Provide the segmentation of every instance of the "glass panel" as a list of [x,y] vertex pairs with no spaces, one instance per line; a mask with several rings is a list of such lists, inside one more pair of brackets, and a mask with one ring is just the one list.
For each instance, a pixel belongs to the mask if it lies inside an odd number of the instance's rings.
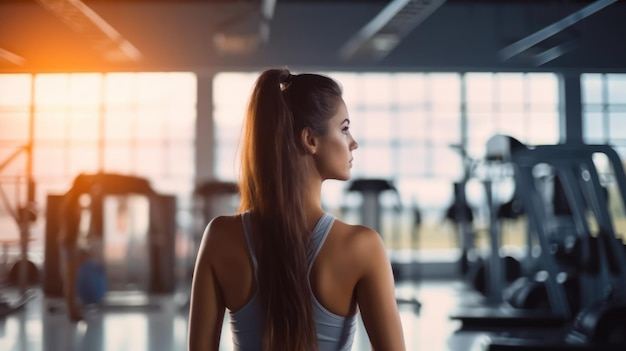
[[96,108],[100,103],[102,99],[102,74],[71,74],[69,77],[69,98],[68,103],[72,105],[75,108],[79,106],[90,105]]
[[358,119],[354,120],[354,125],[350,125],[355,127],[354,136],[357,140],[361,139],[387,141],[391,141],[393,138],[392,124],[393,118],[392,114],[388,111],[365,111],[359,115]]
[[426,171],[426,165],[425,161],[427,157],[426,149],[422,146],[417,145],[413,146],[401,146],[397,152],[398,160],[398,168],[397,172],[399,177],[402,178],[412,176],[423,176]]
[[215,169],[216,175],[218,179],[227,180],[235,180],[238,174],[240,161],[239,162],[238,148],[231,144],[220,144],[215,153]]
[[216,135],[220,136],[223,130],[228,129],[230,130],[231,128],[238,131],[238,136],[242,128],[245,116],[245,110],[244,106],[234,107],[235,106],[220,105],[215,105],[214,112],[214,120],[216,131]]
[[533,73],[526,76],[528,91],[528,101],[534,105],[542,105],[547,104],[547,106],[555,106],[559,100],[559,93],[558,80],[556,75],[552,73]]
[[323,183],[322,192],[322,201],[324,208],[333,212],[337,215],[340,215],[339,211],[339,207],[343,202],[344,195],[346,184],[346,182],[334,180],[328,180]]
[[0,115],[0,140],[26,142],[28,140],[29,130],[29,119],[27,114],[21,113],[17,113],[5,112]]
[[213,99],[216,106],[232,106],[241,107],[247,105],[247,100],[252,92],[256,80],[259,74],[255,73],[218,73],[213,80]]
[[467,132],[468,138],[468,146],[467,144],[468,153],[474,157],[483,157],[487,140],[497,133],[497,131],[494,125],[494,121],[495,115],[491,113],[473,113],[468,116],[468,128]]
[[348,108],[349,113],[352,114],[352,109],[353,105],[359,101],[359,85],[361,81],[361,75],[357,74],[349,73],[333,72],[329,72],[328,75],[340,84],[343,93],[342,97]]
[[194,160],[194,154],[191,143],[188,145],[180,143],[182,144],[170,145],[168,149],[168,155],[163,155],[168,158],[165,166],[168,174],[178,177],[193,177],[195,173]]
[[469,73],[465,75],[466,83],[466,96],[468,109],[483,109],[486,105],[490,110],[493,106],[494,94],[495,96],[494,89],[493,73]]
[[497,133],[502,134],[509,135],[521,140],[525,140],[529,133],[529,129],[526,122],[525,114],[519,113],[510,112],[503,115],[499,121],[497,128]]
[[442,218],[441,211],[452,203],[453,189],[452,181],[450,179],[434,178],[422,178],[420,181],[420,187],[416,188],[416,197],[421,205],[430,221],[434,221],[440,223]]
[[46,145],[36,145],[33,154],[33,172],[36,177],[62,176],[66,176],[66,170],[68,170],[69,165],[66,157],[66,153],[63,147]]
[[[197,78],[196,74],[187,72],[177,72],[173,73],[164,73],[160,76],[166,78],[165,82],[163,83],[166,94],[164,95],[168,97],[168,103],[177,107],[192,108],[194,111],[197,103]],[[195,113],[193,117],[195,120]]]
[[603,103],[602,92],[602,74],[581,74],[581,80],[582,100],[583,104],[596,103]]
[[36,76],[35,81],[35,101],[37,105],[62,106],[66,106],[70,100],[70,94],[69,96],[70,89],[69,74],[41,74]]
[[136,118],[136,114],[131,111],[126,112],[118,112],[114,114],[108,113],[105,120],[105,136],[106,140],[128,140],[132,137],[135,132],[136,127],[134,126],[134,122]]
[[432,169],[432,174],[438,177],[453,179],[460,179],[463,175],[462,162],[458,152],[449,147],[438,147],[432,149],[432,154],[429,167]]
[[136,100],[137,92],[136,88],[137,82],[137,74],[133,73],[111,73],[106,75],[105,80],[105,103],[108,105],[128,106]]
[[609,119],[609,138],[614,139],[622,139],[626,140],[626,113],[609,113],[608,117]]
[[588,112],[583,115],[583,137],[586,143],[599,143],[603,141],[604,137],[604,131],[603,114],[596,112]]
[[507,109],[512,108],[509,106],[516,106],[520,104],[524,101],[524,76],[520,73],[498,73],[496,76],[496,95],[499,102],[503,107],[503,109]]
[[2,74],[0,77],[0,106],[4,105],[11,106],[21,106],[30,104],[31,79],[31,75],[27,74]]
[[166,162],[166,157],[164,154],[164,148],[159,145],[141,145],[136,148],[136,158],[135,169],[138,174],[148,176],[158,174],[163,174],[166,169],[164,166]]
[[437,111],[460,111],[460,102],[461,98],[460,93],[460,83],[461,85],[460,75],[455,73],[434,73],[427,76],[428,81],[427,89],[430,89],[430,99],[432,99],[433,109]]
[[397,114],[397,121],[399,121],[398,135],[398,139],[402,141],[406,141],[423,142],[427,137],[427,118],[424,111],[420,109],[415,109],[411,110],[403,110]]
[[459,113],[435,113],[430,121],[432,128],[428,133],[431,133],[429,139],[434,141],[437,144],[442,143],[447,144],[451,143],[458,144],[460,140],[460,118]]
[[168,102],[169,99],[165,99],[167,95],[165,90],[168,84],[166,74],[158,73],[142,73],[137,75],[136,80],[136,100],[137,104],[141,105],[156,106],[154,105],[160,106]]
[[66,113],[60,112],[51,112],[41,111],[36,114],[35,130],[34,132],[36,140],[46,139],[59,140],[66,140],[69,132],[68,130],[69,124],[69,118]]
[[392,163],[393,157],[391,148],[386,146],[375,145],[364,145],[353,152],[354,157],[353,166],[353,175],[363,177],[392,177],[393,175]]
[[172,139],[195,140],[196,119],[197,111],[195,106],[182,106],[168,116],[168,127],[166,131],[168,137]]
[[[164,135],[167,131],[168,128],[165,128],[164,123],[167,119],[168,116],[155,106],[148,106],[150,107],[143,108],[136,112],[136,137],[140,140],[148,140],[163,139]],[[121,125],[125,121],[117,120],[114,125]],[[126,124],[132,124],[132,119],[126,122]]]
[[97,145],[94,143],[90,143],[87,145],[73,145],[73,147],[69,149],[69,174],[74,176],[82,172],[87,173],[98,172],[98,164],[99,158]]
[[361,96],[359,97],[362,103],[369,105],[378,105],[389,106],[394,99],[392,93],[393,89],[391,80],[389,74],[370,73],[362,77],[367,80],[363,84],[361,88]]
[[107,172],[116,172],[128,174],[132,174],[136,168],[134,165],[136,158],[133,152],[129,152],[131,148],[129,143],[118,144],[116,145],[112,145],[108,144],[105,152],[104,167]]
[[414,73],[401,73],[393,76],[394,97],[399,104],[409,106],[416,106],[423,105],[426,99],[426,83],[424,78],[424,74]]
[[606,74],[607,81],[608,95],[608,104],[626,104],[626,74]]
[[559,124],[558,115],[555,111],[554,113],[537,113],[530,115],[528,120],[529,132],[525,139],[528,144],[554,144],[559,142]]
[[69,115],[70,121],[69,126],[69,138],[73,140],[95,140],[99,139],[100,123],[100,113],[96,107],[95,107],[90,110],[76,111],[71,111]]

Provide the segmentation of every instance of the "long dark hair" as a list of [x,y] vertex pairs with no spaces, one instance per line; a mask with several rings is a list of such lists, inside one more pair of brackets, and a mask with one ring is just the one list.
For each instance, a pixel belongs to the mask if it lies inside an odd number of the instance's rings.
[[264,322],[263,346],[264,350],[317,350],[318,346],[308,274],[308,250],[310,242],[310,234],[304,207],[303,189],[308,170],[301,138],[302,131],[307,128],[317,135],[325,135],[327,128],[327,121],[336,113],[342,90],[336,82],[325,76],[314,74],[293,75],[286,69],[270,69],[263,72],[257,80],[249,102],[242,139],[242,153],[240,189],[241,193],[240,211],[251,211],[255,234],[254,243],[258,265],[258,286]]

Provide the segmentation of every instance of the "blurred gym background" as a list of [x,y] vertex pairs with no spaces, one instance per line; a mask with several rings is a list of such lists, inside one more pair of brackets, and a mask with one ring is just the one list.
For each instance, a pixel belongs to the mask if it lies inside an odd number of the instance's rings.
[[[475,278],[477,264],[484,270],[490,254],[511,258],[521,267],[532,252],[528,216],[520,206],[512,167],[493,167],[487,157],[487,142],[496,135],[508,135],[527,145],[610,145],[622,159],[626,158],[626,7],[622,1],[545,0],[475,1],[463,0],[381,1],[228,0],[134,0],[34,1],[0,0],[0,269],[5,323],[43,305],[33,318],[43,319],[61,309],[55,234],[58,198],[68,191],[79,174],[115,174],[146,179],[154,191],[170,199],[166,229],[154,236],[151,221],[155,214],[143,197],[132,192],[111,194],[103,199],[105,246],[111,305],[149,314],[154,304],[136,302],[152,294],[173,296],[183,313],[175,318],[179,337],[183,338],[186,294],[198,243],[210,218],[236,211],[239,137],[247,99],[257,74],[266,67],[286,66],[296,73],[312,71],[330,75],[342,84],[359,150],[355,151],[351,182],[328,181],[323,188],[323,206],[344,221],[377,227],[390,253],[399,286],[409,287],[410,300],[427,309],[428,303],[411,289],[425,289],[429,280],[458,292],[468,286],[484,294],[489,277]],[[611,162],[602,157],[594,159],[606,193],[616,237],[624,239],[626,216]],[[8,325],[0,326],[0,344],[16,350],[69,349],[60,340],[52,347],[20,337]],[[160,351],[157,342],[144,341],[139,347]],[[167,349],[182,349],[180,340]],[[406,330],[409,340],[421,338]],[[591,219],[590,231],[600,227]],[[408,344],[416,349],[423,340]],[[103,351],[111,348],[95,341]]]

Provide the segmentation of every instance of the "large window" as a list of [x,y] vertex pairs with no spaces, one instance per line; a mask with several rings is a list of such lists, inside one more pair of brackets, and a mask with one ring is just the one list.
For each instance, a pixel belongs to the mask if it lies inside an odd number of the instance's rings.
[[584,139],[586,143],[591,143],[610,144],[616,147],[622,158],[626,157],[626,74],[583,74],[581,78]]
[[[418,206],[426,225],[437,231],[447,207],[452,201],[453,183],[463,176],[463,162],[456,146],[464,146],[472,158],[481,158],[488,138],[497,133],[508,134],[528,144],[549,144],[558,142],[559,121],[558,79],[553,73],[362,73],[328,72],[328,75],[340,82],[351,118],[353,135],[360,145],[354,153],[353,178],[386,178],[392,180],[399,190],[404,211],[404,219],[385,221],[386,231],[408,232],[412,223],[411,206]],[[220,73],[214,80],[215,127],[217,140],[216,155],[216,173],[219,178],[236,180],[238,165],[237,154],[240,129],[246,103],[257,73]],[[328,182],[324,187],[323,200],[328,209],[342,213],[342,208],[358,205],[358,200],[346,195],[346,183]],[[447,247],[457,245],[440,233],[433,233],[431,241],[421,247]],[[481,190],[469,191],[468,197],[475,202],[483,201]],[[405,246],[401,240],[390,246]]]
[[[133,175],[147,178],[159,193],[178,195],[180,209],[189,208],[194,176],[194,136],[196,113],[196,76],[190,73],[90,73],[74,74],[0,75],[0,165],[29,142],[29,129],[33,129],[33,173],[36,185],[36,202],[43,217],[47,194],[61,194],[67,191],[76,175],[82,172],[89,173],[101,171]],[[0,185],[10,206],[0,205],[0,230],[4,233],[17,233],[17,228],[8,215],[11,209],[24,201],[26,158],[23,152],[10,162],[0,172]],[[43,221],[38,221],[37,234],[43,232]]]
[[[583,137],[585,142],[589,144],[607,144],[612,146],[619,154],[623,164],[626,166],[626,74],[583,74],[581,78],[583,125]],[[620,199],[618,185],[612,175],[613,171],[606,162],[598,162],[597,164],[603,176],[604,186],[608,189],[610,210],[613,215],[613,224],[618,235],[626,239],[626,212],[625,205]]]

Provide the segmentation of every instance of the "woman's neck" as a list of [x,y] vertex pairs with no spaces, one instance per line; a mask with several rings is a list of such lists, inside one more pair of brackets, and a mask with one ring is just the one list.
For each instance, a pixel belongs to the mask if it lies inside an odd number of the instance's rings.
[[306,214],[307,228],[312,231],[320,218],[323,215],[324,211],[321,204],[321,195],[322,181],[318,179],[311,177],[308,183],[304,188],[303,199],[305,214]]

